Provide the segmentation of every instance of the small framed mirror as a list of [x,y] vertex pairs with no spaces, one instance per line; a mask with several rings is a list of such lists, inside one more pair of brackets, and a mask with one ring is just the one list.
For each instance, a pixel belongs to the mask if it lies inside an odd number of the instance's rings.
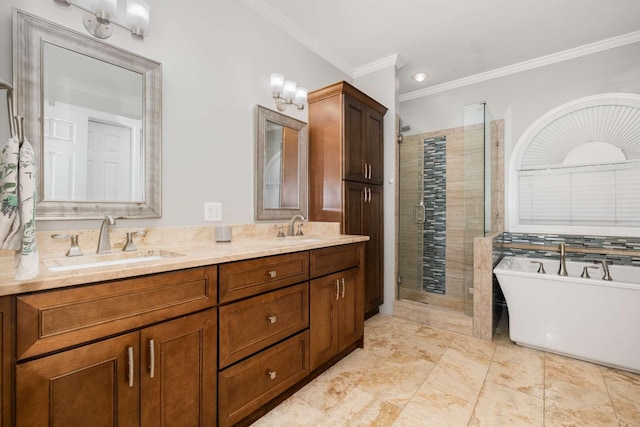
[[161,64],[18,10],[14,10],[14,74],[18,111],[25,119],[25,137],[33,145],[38,167],[36,219],[85,219],[102,218],[105,214],[130,218],[152,218],[161,216]]
[[290,219],[293,215],[300,214],[307,218],[308,152],[308,131],[306,123],[258,105],[256,109],[257,136],[256,153],[256,220],[271,220]]

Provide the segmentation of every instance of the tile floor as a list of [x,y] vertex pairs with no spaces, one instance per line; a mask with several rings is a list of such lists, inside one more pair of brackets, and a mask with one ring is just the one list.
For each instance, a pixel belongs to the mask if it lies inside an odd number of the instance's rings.
[[532,426],[640,426],[640,375],[613,369],[515,345],[508,338],[506,321],[502,321],[493,343],[429,327],[380,313],[365,322],[365,348],[356,350],[255,423],[253,427],[294,426]]

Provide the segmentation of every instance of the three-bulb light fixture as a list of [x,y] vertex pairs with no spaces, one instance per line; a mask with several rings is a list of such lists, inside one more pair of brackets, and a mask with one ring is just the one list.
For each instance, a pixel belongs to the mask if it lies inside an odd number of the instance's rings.
[[294,105],[300,110],[304,109],[304,106],[307,100],[307,94],[308,92],[306,88],[297,86],[296,82],[288,80],[285,80],[283,75],[278,73],[272,73],[270,79],[272,97],[274,98],[276,107],[279,111],[284,111],[288,105]]
[[118,0],[52,0],[57,4],[64,7],[76,6],[86,12],[83,18],[84,25],[88,32],[101,39],[105,39],[111,36],[113,32],[112,24],[119,26],[131,32],[132,37],[143,40],[149,28],[150,12],[150,5],[144,0],[126,0],[126,14],[124,19],[118,18]]

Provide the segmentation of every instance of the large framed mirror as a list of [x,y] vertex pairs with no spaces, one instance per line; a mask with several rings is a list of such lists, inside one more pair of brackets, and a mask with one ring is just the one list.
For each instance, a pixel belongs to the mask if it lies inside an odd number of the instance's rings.
[[161,216],[161,64],[18,10],[14,10],[14,77],[18,114],[24,116],[25,137],[33,146],[38,166],[36,219],[88,219],[101,218],[106,214],[128,218],[152,218]]
[[256,220],[273,220],[290,219],[293,215],[300,214],[307,218],[308,148],[308,131],[306,123],[258,105],[256,109],[257,136],[256,153]]

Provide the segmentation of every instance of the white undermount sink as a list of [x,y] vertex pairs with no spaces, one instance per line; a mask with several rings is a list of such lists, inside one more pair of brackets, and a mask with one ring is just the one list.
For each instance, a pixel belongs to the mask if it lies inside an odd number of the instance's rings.
[[183,254],[162,250],[150,249],[148,250],[139,250],[135,252],[114,252],[109,254],[74,257],[67,257],[63,259],[52,260],[44,263],[50,271],[64,271],[93,268],[154,261],[174,257],[183,256]]

